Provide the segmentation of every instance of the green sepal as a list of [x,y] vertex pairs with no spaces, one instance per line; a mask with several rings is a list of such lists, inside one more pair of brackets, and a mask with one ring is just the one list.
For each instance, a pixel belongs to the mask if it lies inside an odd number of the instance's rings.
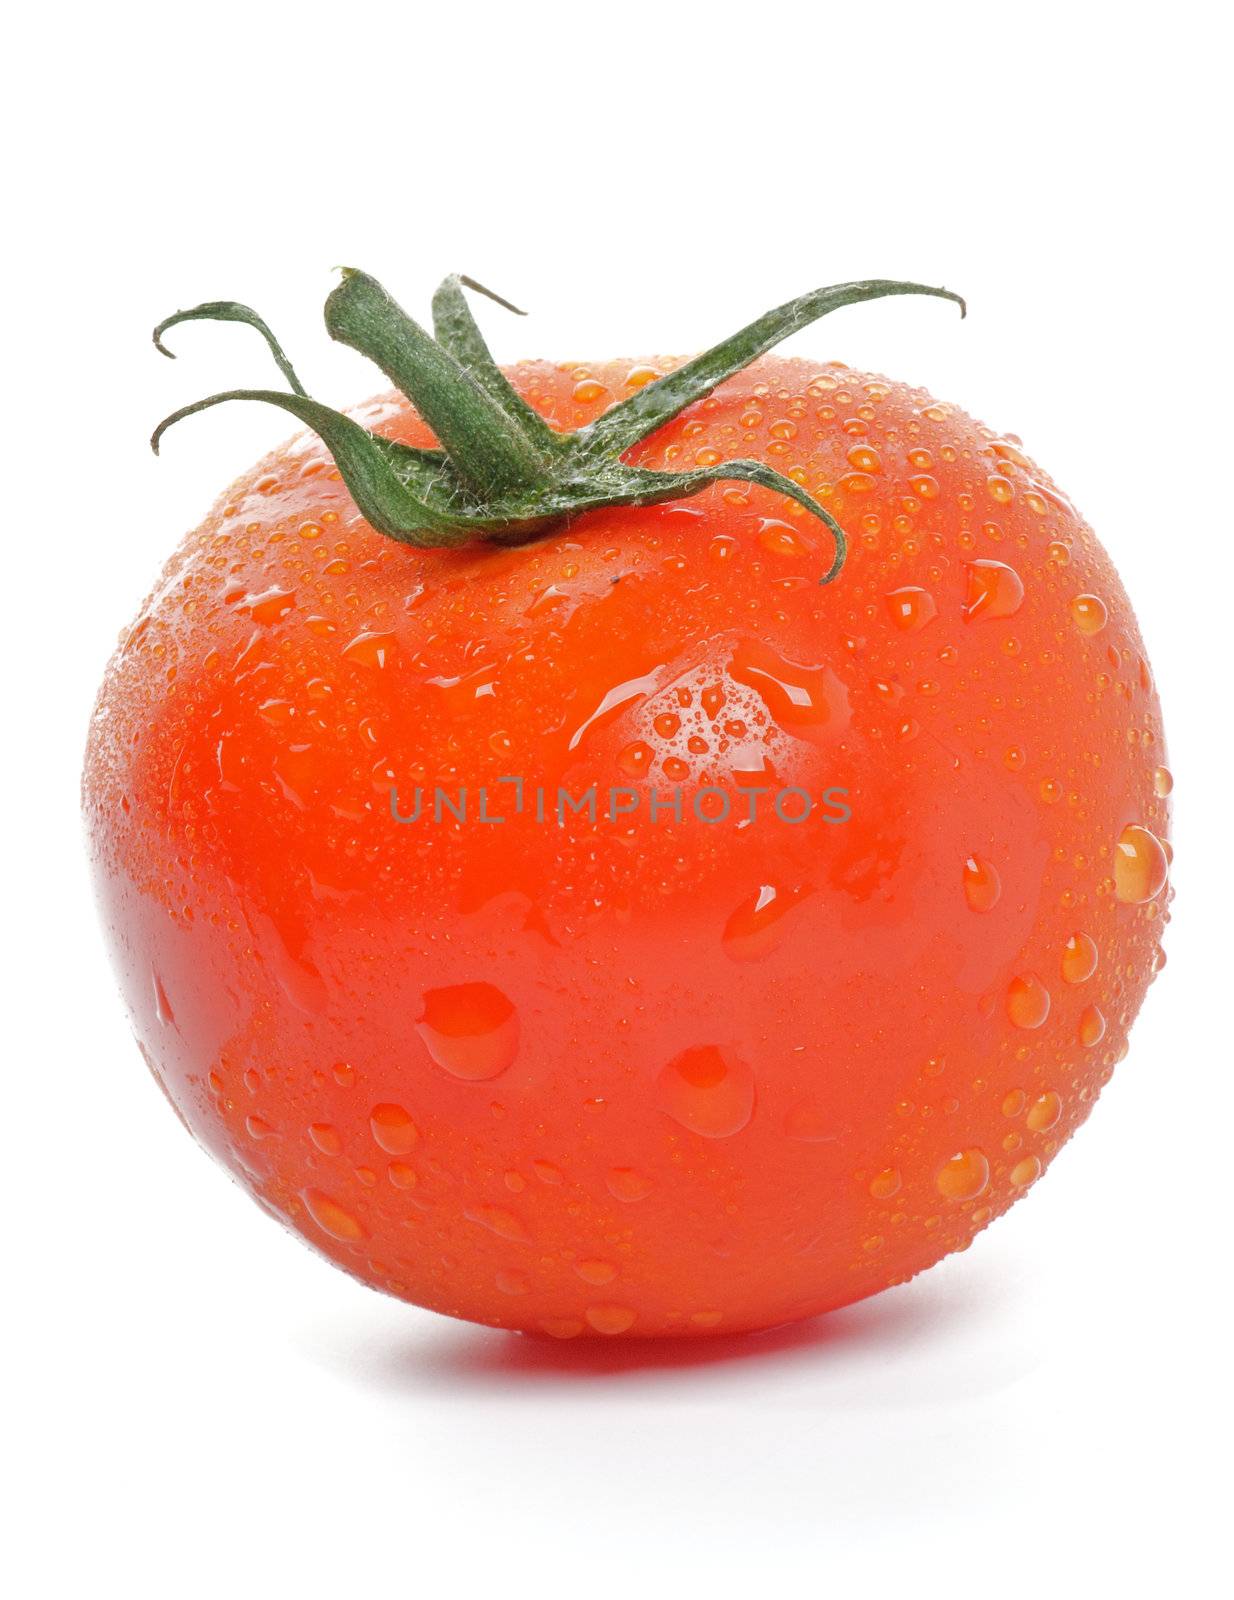
[[787,496],[827,527],[833,539],[833,560],[818,582],[832,582],[845,562],[846,534],[833,516],[805,489],[764,463],[741,459],[685,471],[658,471],[625,463],[625,453],[791,334],[838,307],[891,295],[922,294],[965,303],[949,290],[891,280],[866,280],[814,291],[780,306],[666,376],[646,386],[573,435],[557,433],[518,395],[493,359],[462,292],[471,288],[519,315],[518,308],[471,279],[457,275],[446,278],[433,298],[434,336],[409,317],[371,276],[348,269],[326,302],[326,325],[331,336],[369,356],[413,403],[439,441],[440,449],[416,449],[384,438],[308,396],[272,332],[255,311],[236,302],[211,302],[169,317],[155,329],[155,345],[166,355],[161,335],[177,323],[198,319],[243,321],[260,332],[293,391],[237,390],[217,394],[178,410],[159,424],[150,442],[157,453],[164,431],[185,417],[230,400],[260,401],[288,411],[322,438],[359,510],[376,530],[396,540],[424,548],[455,546],[477,538],[504,544],[521,544],[590,510],[614,506],[640,506],[693,496],[717,481],[742,481]]

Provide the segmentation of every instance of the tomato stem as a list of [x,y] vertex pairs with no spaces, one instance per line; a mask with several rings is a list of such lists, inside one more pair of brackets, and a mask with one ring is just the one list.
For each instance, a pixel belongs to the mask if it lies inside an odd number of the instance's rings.
[[772,310],[675,371],[647,385],[576,433],[557,433],[518,395],[494,361],[468,306],[464,290],[478,292],[520,316],[518,308],[470,278],[451,275],[434,294],[432,336],[401,309],[373,277],[347,268],[324,306],[328,333],[372,359],[417,408],[440,442],[438,450],[415,449],[384,438],[308,396],[272,331],[254,310],[235,302],[209,302],[167,318],[154,331],[155,346],[168,356],[163,333],[185,320],[243,321],[259,331],[292,391],[238,390],[217,394],[178,410],[158,425],[150,442],[156,453],[165,430],[185,417],[229,400],[252,400],[284,409],[322,437],[361,513],[378,532],[422,548],[454,546],[478,538],[505,544],[523,543],[587,511],[609,506],[639,506],[692,496],[716,481],[750,482],[789,497],[826,525],[833,537],[834,559],[819,583],[829,583],[844,565],[845,532],[827,510],[796,482],[757,460],[738,459],[684,472],[657,471],[627,464],[624,454],[791,334],[841,306],[892,295],[913,294],[945,298],[965,309],[963,298],[945,289],[891,280],[867,280],[818,289]]

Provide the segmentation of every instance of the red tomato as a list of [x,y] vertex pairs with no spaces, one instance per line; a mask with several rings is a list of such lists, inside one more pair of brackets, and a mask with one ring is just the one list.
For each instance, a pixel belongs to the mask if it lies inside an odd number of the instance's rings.
[[[1162,953],[1170,801],[1159,708],[1138,628],[1110,560],[1073,507],[1019,445],[916,389],[833,364],[764,358],[656,433],[626,459],[659,470],[753,455],[810,489],[849,532],[848,563],[826,587],[831,535],[800,506],[752,484],[720,484],[677,504],[603,509],[516,548],[410,549],[372,531],[317,438],[302,435],[241,479],[176,553],[112,662],[99,698],[84,777],[89,836],[108,934],[143,1056],[185,1123],[269,1211],[362,1281],[458,1318],[554,1335],[703,1333],[757,1328],[828,1310],[900,1282],[961,1247],[1035,1183],[1107,1082]],[[650,363],[519,366],[513,385],[557,429],[582,427],[657,373]],[[387,437],[428,446],[432,435],[396,394],[355,413]]]

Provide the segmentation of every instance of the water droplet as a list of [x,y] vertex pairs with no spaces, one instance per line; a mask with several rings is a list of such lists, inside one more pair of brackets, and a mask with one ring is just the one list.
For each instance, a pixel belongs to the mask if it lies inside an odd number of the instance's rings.
[[494,1282],[499,1291],[510,1296],[519,1296],[528,1293],[531,1286],[530,1279],[527,1273],[516,1269],[501,1269],[495,1275]]
[[250,1137],[256,1140],[261,1140],[270,1136],[276,1131],[263,1117],[251,1115],[245,1119],[245,1128]]
[[701,1327],[712,1327],[718,1325],[723,1317],[723,1312],[718,1309],[705,1309],[691,1313],[689,1320],[694,1324]]
[[261,703],[258,707],[258,715],[274,727],[284,726],[295,717],[296,709],[292,703],[286,699],[272,698]]
[[675,1058],[659,1074],[657,1085],[659,1107],[687,1129],[708,1138],[726,1137],[737,1133],[747,1125],[753,1113],[755,1098],[754,1078],[750,1066],[714,1044],[689,1049]]
[[374,669],[383,669],[392,655],[397,643],[396,635],[391,632],[364,631],[355,636],[342,650],[342,655],[355,664]]
[[1078,1036],[1081,1044],[1089,1049],[1095,1047],[1105,1035],[1106,1029],[1105,1017],[1097,1006],[1088,1006],[1081,1015],[1078,1030]]
[[1074,598],[1071,604],[1071,615],[1078,629],[1086,635],[1095,635],[1105,627],[1108,619],[1108,613],[1105,604],[1098,596],[1090,594],[1082,594]]
[[399,1161],[395,1161],[388,1164],[387,1169],[387,1176],[390,1183],[395,1187],[401,1189],[408,1189],[414,1187],[418,1184],[418,1176],[414,1169]]
[[598,1305],[589,1307],[584,1312],[586,1320],[595,1331],[605,1335],[616,1335],[626,1332],[636,1320],[636,1313],[629,1308],[617,1305]]
[[896,628],[905,632],[915,632],[925,627],[937,614],[937,604],[932,594],[924,588],[909,585],[901,587],[886,594],[885,604],[891,619]]
[[1006,1001],[1007,1014],[1015,1026],[1029,1031],[1043,1025],[1049,1016],[1051,1005],[1050,995],[1046,987],[1035,973],[1028,973],[1014,977],[1008,986]]
[[[738,682],[756,690],[777,723],[788,732],[806,739],[847,726],[850,714],[847,689],[828,667],[811,668],[786,659],[759,641],[745,640],[738,645],[730,664],[731,675]],[[717,705],[710,715],[717,716],[722,706]]]
[[582,1280],[594,1286],[599,1286],[611,1282],[617,1275],[617,1268],[610,1263],[602,1260],[589,1259],[577,1263],[574,1270]]
[[465,1218],[504,1239],[516,1242],[529,1242],[529,1236],[525,1227],[515,1214],[502,1208],[489,1205],[478,1205],[463,1210]]
[[812,547],[798,531],[777,519],[763,519],[759,535],[759,543],[772,554],[788,558],[802,558],[812,554]]
[[576,1337],[583,1332],[584,1324],[581,1320],[574,1318],[547,1318],[542,1320],[537,1324],[543,1332],[551,1337],[564,1340]]
[[1154,792],[1159,797],[1167,797],[1172,791],[1174,784],[1173,776],[1169,769],[1163,766],[1155,768],[1154,777]]
[[1042,1166],[1039,1157],[1031,1155],[1020,1160],[1011,1170],[1009,1176],[1012,1187],[1021,1188],[1026,1187],[1035,1181],[1041,1174]]
[[623,749],[617,757],[617,765],[628,777],[642,777],[647,773],[654,754],[650,746],[642,741],[635,741]]
[[1168,873],[1168,859],[1162,843],[1149,829],[1131,824],[1122,831],[1115,848],[1114,882],[1116,899],[1125,904],[1142,904],[1155,898],[1165,886]]
[[593,379],[585,379],[575,384],[572,392],[574,400],[581,404],[590,404],[606,395],[607,391],[603,385]]
[[370,1127],[374,1140],[380,1148],[390,1154],[397,1155],[408,1153],[418,1141],[418,1129],[408,1112],[399,1104],[387,1103],[374,1107],[370,1117]]
[[1002,1113],[1009,1118],[1016,1118],[1022,1113],[1027,1102],[1027,1097],[1024,1091],[1018,1088],[1008,1092],[1002,1103]]
[[983,1192],[988,1185],[990,1174],[989,1162],[983,1151],[977,1147],[953,1154],[936,1175],[936,1186],[939,1193],[949,1200],[962,1201],[974,1198]]
[[338,1154],[342,1147],[342,1141],[337,1129],[330,1125],[318,1123],[310,1126],[308,1131],[311,1142],[323,1153],[331,1155]]
[[785,892],[775,885],[765,884],[744,900],[731,914],[721,936],[721,943],[727,955],[737,962],[752,962],[764,958],[780,945],[785,931],[782,920],[787,912],[811,891]]
[[1019,611],[1024,598],[1024,584],[1018,573],[1008,565],[999,561],[982,559],[966,563],[967,577],[966,598],[962,613],[966,621],[1007,617]]
[[901,1189],[902,1181],[900,1172],[894,1168],[887,1168],[877,1174],[871,1181],[869,1185],[869,1192],[874,1198],[882,1200],[893,1197]]
[[247,612],[255,622],[266,625],[279,621],[295,608],[296,603],[293,593],[276,586],[257,594],[245,594],[237,603],[237,609]]
[[513,1005],[501,991],[486,982],[475,982],[427,991],[424,997],[425,1011],[416,1028],[434,1061],[457,1078],[472,1081],[491,1079],[507,1069],[517,1054],[519,1035],[518,1017]]
[[658,686],[659,668],[642,676],[625,681],[608,689],[591,712],[572,733],[568,745],[570,751],[576,750],[590,731],[600,729],[613,721],[628,707],[641,698],[654,693]]
[[651,1181],[630,1168],[613,1168],[606,1174],[606,1185],[610,1193],[615,1199],[627,1203],[640,1201],[650,1194],[653,1188]]
[[1046,1091],[1035,1100],[1029,1109],[1026,1121],[1028,1128],[1034,1132],[1044,1132],[1053,1127],[1060,1119],[1063,1107],[1061,1098],[1055,1091]]
[[964,863],[962,874],[964,893],[969,908],[976,912],[989,912],[997,903],[1001,893],[1001,882],[997,871],[991,863],[975,856],[970,856]]
[[1060,965],[1062,978],[1071,985],[1086,981],[1096,971],[1099,960],[1098,948],[1094,940],[1086,933],[1078,932],[1069,937],[1064,947]]
[[300,1193],[311,1219],[326,1233],[336,1239],[347,1242],[354,1242],[364,1237],[364,1231],[360,1223],[331,1197],[315,1189],[305,1189]]
[[175,1021],[174,1013],[163,983],[159,974],[152,970],[151,975],[154,993],[156,1018],[164,1026],[175,1026]]

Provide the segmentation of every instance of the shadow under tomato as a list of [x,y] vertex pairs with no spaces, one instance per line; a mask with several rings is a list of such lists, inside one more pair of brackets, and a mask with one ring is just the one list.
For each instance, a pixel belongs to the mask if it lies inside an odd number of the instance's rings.
[[[935,1269],[926,1278],[819,1317],[762,1332],[675,1339],[583,1338],[568,1341],[492,1330],[441,1319],[422,1325],[412,1341],[403,1332],[392,1339],[370,1327],[346,1349],[332,1336],[328,1352],[316,1341],[318,1355],[378,1388],[400,1391],[457,1389],[461,1391],[612,1383],[627,1378],[670,1382],[677,1387],[729,1367],[774,1372],[887,1362],[902,1354],[917,1356],[960,1331],[970,1338],[981,1318],[1002,1308],[1005,1286],[983,1274]],[[391,1308],[382,1306],[382,1323]]]

